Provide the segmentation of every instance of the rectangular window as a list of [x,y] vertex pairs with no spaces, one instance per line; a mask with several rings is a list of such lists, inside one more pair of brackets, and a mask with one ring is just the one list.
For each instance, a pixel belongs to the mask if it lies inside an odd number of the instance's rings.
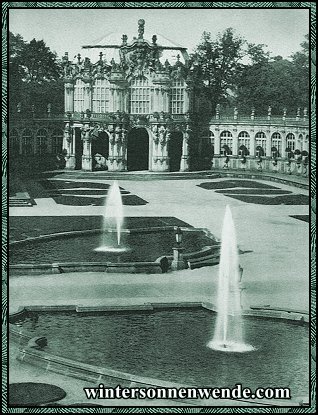
[[84,111],[84,82],[81,80],[77,80],[77,81],[74,87],[74,111],[76,112],[80,112]]
[[174,114],[183,114],[184,112],[184,85],[183,81],[175,81],[171,89],[171,113]]
[[145,79],[134,79],[131,84],[130,93],[131,114],[150,114],[150,89],[148,85],[148,81]]
[[110,89],[108,80],[104,80],[98,79],[97,81],[96,79],[93,89],[93,93],[92,104],[93,112],[100,113],[104,113],[109,111]]

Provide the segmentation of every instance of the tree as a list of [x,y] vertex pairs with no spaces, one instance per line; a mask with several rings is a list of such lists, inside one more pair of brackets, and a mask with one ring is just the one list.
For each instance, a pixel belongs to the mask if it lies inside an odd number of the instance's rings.
[[209,113],[214,112],[217,104],[226,103],[235,89],[241,72],[243,68],[243,58],[249,55],[253,57],[255,61],[259,61],[264,60],[263,45],[248,44],[244,38],[235,35],[233,28],[227,28],[223,33],[218,35],[214,41],[210,32],[203,33],[201,42],[190,57],[190,61],[192,65],[192,75],[196,93],[199,97],[199,111],[201,114],[204,109],[200,108],[200,103],[202,108],[209,106],[206,109]]
[[235,102],[242,112],[250,111],[251,107],[255,108],[257,114],[266,114],[268,106],[271,106],[273,114],[282,114],[285,107],[290,114],[295,115],[298,107],[308,107],[309,97],[309,55],[306,41],[302,43],[303,50],[292,55],[290,60],[284,59],[280,56],[276,56],[270,59],[255,62],[251,65],[246,65],[242,71],[236,90],[236,98]]
[[62,77],[62,66],[60,61],[58,61],[56,53],[52,52],[43,40],[38,41],[34,39],[28,43],[23,40],[22,36],[9,33],[9,53],[10,57],[9,66],[9,77],[10,111],[14,113],[19,102],[23,110],[30,109],[32,105],[37,109],[44,110],[50,102],[55,112],[63,111],[64,91]]
[[20,51],[20,62],[25,74],[25,81],[34,84],[41,84],[46,81],[52,81],[59,79],[61,72],[61,68],[57,60],[57,56],[46,45],[43,40],[37,41],[34,39]]

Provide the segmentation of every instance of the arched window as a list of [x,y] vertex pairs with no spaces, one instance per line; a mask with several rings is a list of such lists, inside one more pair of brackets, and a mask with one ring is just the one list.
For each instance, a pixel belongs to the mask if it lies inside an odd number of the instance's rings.
[[19,155],[20,152],[19,137],[18,131],[16,129],[12,129],[10,132],[9,145],[9,152],[10,156],[14,156],[12,157]]
[[45,129],[41,129],[37,131],[37,153],[41,155],[45,154],[47,153],[48,141],[47,132]]
[[174,114],[183,114],[184,112],[184,103],[185,89],[185,85],[183,80],[176,80],[172,82],[171,95],[171,113]]
[[92,104],[93,112],[100,113],[104,113],[109,111],[110,89],[110,84],[108,80],[104,79],[96,79],[93,88],[92,100]]
[[271,139],[271,147],[275,147],[278,153],[279,158],[280,157],[282,153],[281,154],[282,146],[282,142],[280,133],[276,132],[277,133],[273,133]]
[[231,132],[229,131],[222,131],[220,135],[220,143],[221,153],[226,154],[224,153],[228,154],[228,153],[232,154],[233,141],[233,137]]
[[29,155],[33,154],[34,150],[34,146],[33,139],[32,131],[30,129],[26,129],[23,131],[22,138],[22,154],[25,155]]
[[54,131],[53,129],[52,140],[52,154],[57,154],[61,153],[63,144],[63,131],[60,129],[55,129]]
[[249,152],[250,148],[250,138],[249,134],[245,131],[241,131],[238,136],[238,148],[241,148],[239,147],[244,146]]
[[286,140],[286,144],[287,148],[288,148],[292,151],[294,151],[296,147],[296,142],[295,135],[293,133],[289,133],[288,135],[287,133]]
[[260,131],[261,132],[257,132],[255,136],[255,148],[260,147],[263,149],[265,155],[266,153],[266,134],[264,132]]
[[132,114],[150,114],[150,89],[148,79],[144,78],[135,78],[131,81],[130,92],[130,106]]
[[84,90],[85,84],[81,79],[77,79],[77,80],[74,86],[74,111],[76,112],[80,112],[84,111]]

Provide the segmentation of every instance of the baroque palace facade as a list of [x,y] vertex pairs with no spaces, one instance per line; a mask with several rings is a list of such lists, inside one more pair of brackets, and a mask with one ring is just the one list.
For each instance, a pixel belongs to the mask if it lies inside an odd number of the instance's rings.
[[218,107],[215,116],[207,125],[202,125],[197,121],[193,87],[190,80],[189,59],[186,48],[174,44],[160,35],[153,35],[150,41],[144,37],[144,20],[138,20],[138,36],[129,41],[127,35],[119,36],[112,34],[92,45],[83,46],[83,59],[80,54],[71,61],[66,53],[63,58],[65,91],[65,115],[53,116],[49,105],[45,118],[34,115],[26,121],[20,113],[10,119],[10,150],[21,157],[52,155],[63,152],[68,169],[123,171],[129,170],[172,171],[183,171],[216,168],[264,169],[292,173],[307,174],[309,144],[309,125],[306,109],[301,114],[299,108],[292,119],[284,112],[281,117],[273,117],[270,108],[266,117],[256,117],[253,110],[249,117],[240,117],[236,108],[231,117],[222,116]]

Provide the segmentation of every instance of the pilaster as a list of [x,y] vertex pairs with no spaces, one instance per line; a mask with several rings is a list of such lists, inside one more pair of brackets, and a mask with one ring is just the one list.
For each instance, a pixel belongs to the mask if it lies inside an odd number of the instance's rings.
[[63,142],[63,149],[67,149],[66,160],[66,166],[64,166],[68,169],[75,169],[75,146],[74,142],[75,138],[75,131],[71,128],[70,121],[66,121],[64,129]]
[[81,136],[83,143],[82,165],[82,170],[91,171],[92,171],[92,164],[91,143],[91,133],[90,135],[91,130],[90,125],[89,123],[85,123],[83,127],[82,126]]

